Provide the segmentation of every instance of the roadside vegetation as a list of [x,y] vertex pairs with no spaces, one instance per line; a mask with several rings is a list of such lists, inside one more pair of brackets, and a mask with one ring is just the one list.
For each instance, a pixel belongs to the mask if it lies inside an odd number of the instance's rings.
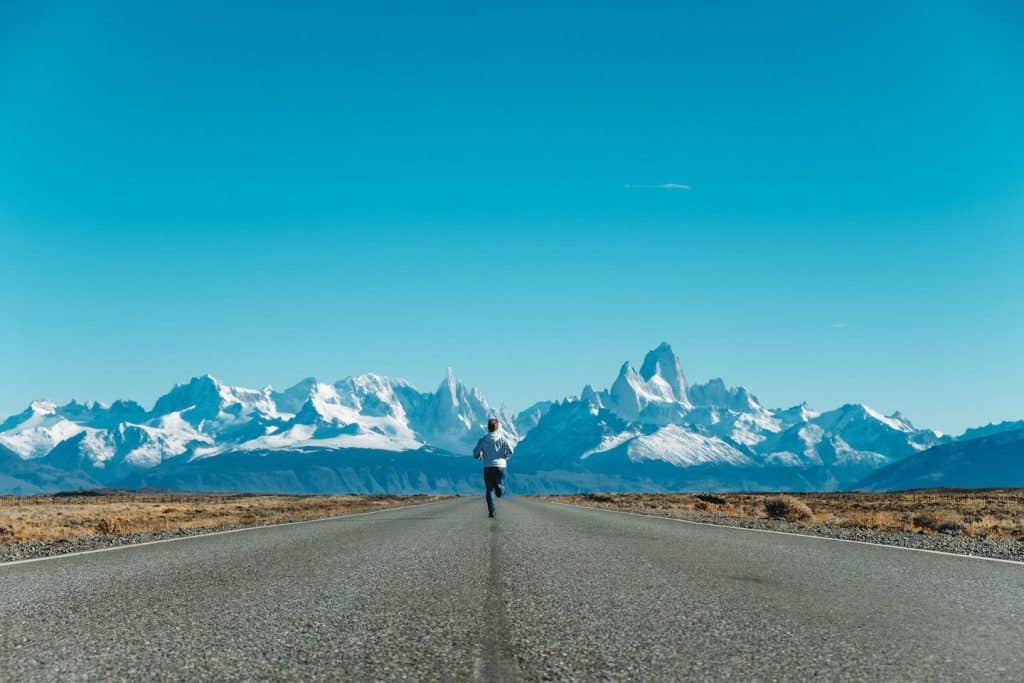
[[909,533],[959,535],[982,539],[1024,541],[1024,489],[951,490],[939,489],[888,493],[738,494],[658,494],[648,493],[626,494],[603,493],[551,496],[554,501],[728,524],[730,519],[784,520],[796,526],[808,529],[821,526]]
[[94,536],[116,536],[149,533],[172,533],[176,531],[242,527],[294,521],[428,502],[440,499],[436,496],[356,496],[219,495],[157,493],[101,492],[84,495],[67,495],[20,497],[8,496],[0,497],[0,545],[20,543],[26,541],[58,541]]

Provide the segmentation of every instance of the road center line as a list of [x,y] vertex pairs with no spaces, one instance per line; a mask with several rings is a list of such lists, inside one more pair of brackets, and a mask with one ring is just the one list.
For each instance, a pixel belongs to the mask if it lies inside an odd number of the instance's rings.
[[509,628],[502,591],[499,556],[500,528],[496,520],[490,523],[488,563],[486,610],[484,622],[487,626],[487,633],[484,639],[485,653],[485,679],[491,682],[517,680],[521,678],[514,658],[508,646]]

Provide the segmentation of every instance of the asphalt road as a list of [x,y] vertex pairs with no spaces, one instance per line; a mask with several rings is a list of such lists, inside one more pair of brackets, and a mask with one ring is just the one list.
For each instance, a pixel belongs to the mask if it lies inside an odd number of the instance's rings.
[[657,680],[1022,680],[1024,674],[1024,566],[1020,565],[691,524],[515,499],[502,500],[498,520],[487,520],[482,499],[459,500],[333,520],[248,531],[0,567],[0,678],[7,680],[465,680],[610,679]]

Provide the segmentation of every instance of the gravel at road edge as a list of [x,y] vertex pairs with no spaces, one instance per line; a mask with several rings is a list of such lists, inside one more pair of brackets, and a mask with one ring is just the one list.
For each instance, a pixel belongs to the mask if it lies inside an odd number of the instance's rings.
[[287,517],[257,525],[222,525],[204,528],[186,529],[181,528],[169,531],[136,533],[109,535],[98,535],[60,539],[55,541],[43,540],[31,540],[0,546],[0,563],[20,560],[41,558],[102,549],[201,535],[205,534],[289,523],[305,522],[350,515],[408,507],[408,505],[395,505],[368,509],[355,509],[350,512],[324,517]]
[[618,508],[604,505],[579,503],[573,505],[677,519],[694,522],[751,529],[765,530],[839,539],[997,559],[1003,559],[1024,562],[1024,541],[974,538],[957,533],[928,534],[844,527],[822,524],[806,527],[781,519],[773,519],[731,516],[718,514],[673,510],[671,514],[664,510],[648,508]]

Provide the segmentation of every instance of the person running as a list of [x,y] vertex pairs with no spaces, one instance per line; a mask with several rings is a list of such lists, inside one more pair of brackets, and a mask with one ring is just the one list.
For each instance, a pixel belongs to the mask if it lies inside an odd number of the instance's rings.
[[485,495],[490,519],[494,518],[496,510],[493,496],[502,497],[504,491],[503,484],[508,459],[513,455],[513,448],[509,441],[500,433],[500,422],[493,417],[488,420],[488,433],[479,440],[473,452],[474,458],[483,461],[484,467],[483,471],[486,494]]

